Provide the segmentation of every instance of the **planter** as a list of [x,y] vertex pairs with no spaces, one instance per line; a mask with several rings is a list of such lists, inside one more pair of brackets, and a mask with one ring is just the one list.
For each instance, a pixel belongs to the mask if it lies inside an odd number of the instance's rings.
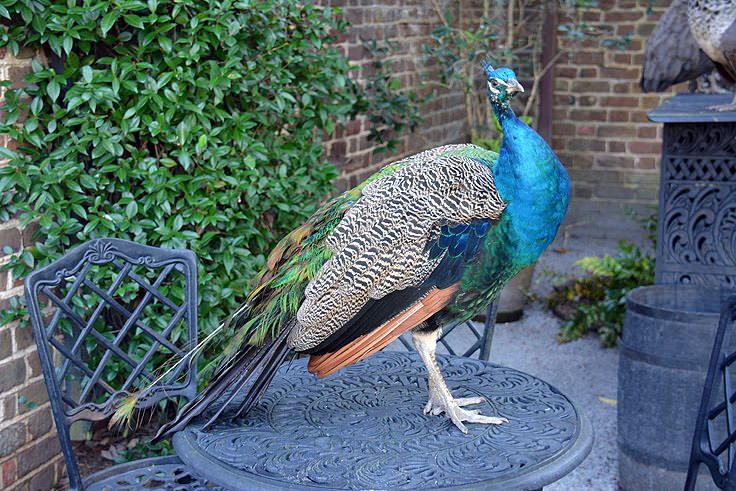
[[[619,482],[621,489],[633,491],[683,489],[695,424],[714,336],[720,313],[720,293],[718,289],[689,285],[656,285],[637,288],[626,296],[626,314],[620,346],[620,356],[618,378],[618,444]],[[698,479],[699,489],[716,489],[709,476]]]
[[496,322],[513,322],[521,318],[531,284],[535,264],[523,269],[514,277],[510,280],[499,295],[499,304],[496,318]]

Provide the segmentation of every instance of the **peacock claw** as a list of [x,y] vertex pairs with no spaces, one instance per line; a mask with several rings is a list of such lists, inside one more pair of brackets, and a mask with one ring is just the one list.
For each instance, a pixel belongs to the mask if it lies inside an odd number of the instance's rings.
[[509,421],[505,418],[501,417],[491,417],[482,415],[480,409],[472,410],[468,410],[461,408],[463,406],[481,403],[486,400],[481,397],[461,398],[455,399],[451,397],[447,399],[442,398],[439,391],[431,391],[429,400],[426,405],[423,412],[424,414],[439,415],[444,412],[447,416],[463,433],[467,434],[468,430],[463,421],[474,423],[493,424],[501,424]]
[[736,110],[736,102],[733,102],[728,104],[720,105],[709,106],[708,109],[717,111],[722,112],[728,111],[732,111]]

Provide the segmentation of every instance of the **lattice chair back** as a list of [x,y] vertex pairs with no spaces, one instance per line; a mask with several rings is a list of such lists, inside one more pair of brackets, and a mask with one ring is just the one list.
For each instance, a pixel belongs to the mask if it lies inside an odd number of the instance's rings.
[[715,338],[696,423],[685,487],[686,491],[694,490],[700,462],[706,464],[716,485],[721,489],[736,490],[736,473],[733,468],[736,457],[736,395],[732,381],[736,351],[729,353],[727,348],[732,335],[736,318],[736,295],[730,295],[722,302],[720,319]]
[[[99,421],[111,416],[119,400],[130,392],[150,384],[165,366],[186,357],[196,343],[197,331],[197,261],[192,251],[154,248],[119,239],[96,239],[78,246],[54,262],[31,273],[25,281],[25,292],[33,330],[67,469],[71,489],[82,489],[82,484],[70,437],[70,426],[77,420]],[[137,404],[139,408],[150,407],[165,398],[183,397],[189,400],[196,395],[196,363],[184,363],[169,374]]]
[[[489,360],[495,324],[498,302],[496,299],[487,309],[485,321],[481,329],[471,320],[452,323],[443,327],[442,334],[438,340],[437,353],[481,359],[485,361]],[[410,351],[414,350],[413,344],[410,333],[405,333],[398,339],[405,348]]]

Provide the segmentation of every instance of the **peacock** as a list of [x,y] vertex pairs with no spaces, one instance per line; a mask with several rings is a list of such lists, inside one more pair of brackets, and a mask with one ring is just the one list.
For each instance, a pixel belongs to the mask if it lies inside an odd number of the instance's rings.
[[[645,92],[661,92],[678,83],[693,80],[716,69],[724,80],[729,83],[736,83],[736,0],[674,0],[659,21],[648,41],[644,57],[640,85]],[[731,103],[710,108],[721,111],[736,109],[736,95]]]
[[[280,241],[269,256],[244,304],[219,327],[216,336],[228,331],[233,335],[218,367],[205,389],[158,432],[156,440],[179,430],[216,401],[219,409],[209,414],[204,429],[212,424],[241,389],[251,384],[239,407],[228,414],[236,418],[249,412],[267,388],[280,365],[293,353],[309,355],[308,370],[323,378],[378,351],[409,330],[428,372],[428,400],[423,413],[447,416],[463,433],[468,431],[464,423],[503,424],[506,418],[488,416],[464,407],[484,401],[479,397],[453,399],[435,360],[435,347],[443,325],[451,320],[468,319],[486,307],[519,270],[533,263],[554,238],[568,207],[570,187],[568,173],[545,141],[532,129],[516,117],[509,104],[523,88],[510,68],[495,68],[483,62],[488,97],[504,133],[499,154],[471,144],[447,145],[427,150],[385,166],[361,184],[328,201],[311,218]],[[134,400],[125,405],[120,414],[133,406]]]

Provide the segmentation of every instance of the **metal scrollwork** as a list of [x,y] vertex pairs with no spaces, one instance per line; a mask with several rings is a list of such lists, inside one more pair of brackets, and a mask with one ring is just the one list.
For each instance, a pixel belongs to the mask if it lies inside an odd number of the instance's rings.
[[200,431],[201,424],[195,421],[186,431],[201,452],[246,475],[275,480],[288,486],[304,485],[334,488],[386,489],[454,486],[517,475],[522,468],[533,469],[557,458],[575,442],[580,427],[575,406],[563,395],[547,384],[522,372],[476,360],[439,357],[440,366],[455,397],[482,396],[488,401],[478,407],[484,414],[507,417],[509,422],[499,426],[471,424],[467,435],[457,430],[447,418],[421,414],[427,397],[425,368],[414,353],[380,353],[320,381],[306,371],[302,359],[287,373],[279,373],[256,408],[244,419],[231,422],[225,417],[210,430]]
[[660,231],[657,247],[657,283],[692,283],[716,287],[733,284],[733,278],[736,273],[736,123],[669,123],[664,126],[659,222]]

